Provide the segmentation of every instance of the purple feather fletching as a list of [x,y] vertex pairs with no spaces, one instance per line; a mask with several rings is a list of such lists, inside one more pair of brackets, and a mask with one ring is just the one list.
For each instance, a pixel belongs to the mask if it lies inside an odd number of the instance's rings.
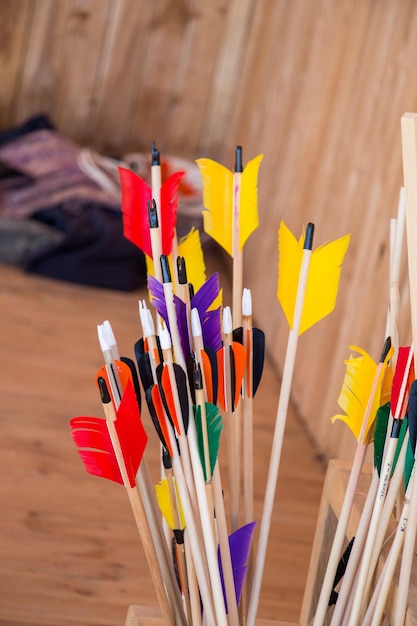
[[221,306],[218,309],[202,313],[200,317],[203,337],[203,342],[205,347],[211,347],[216,353],[222,346],[221,317]]
[[[256,522],[252,522],[243,526],[234,532],[229,537],[229,543],[233,574],[235,587],[236,601],[238,605],[240,600],[247,568],[248,557],[251,543],[256,524]],[[220,552],[219,550],[219,565],[224,597],[227,606],[226,600],[223,576]]]
[[[204,345],[211,348],[216,352],[222,347],[221,314],[221,306],[217,309],[208,311],[208,309],[220,293],[219,278],[219,274],[215,273],[206,281],[193,297],[190,305],[198,311],[202,328],[203,340]],[[164,320],[168,330],[170,330],[163,286],[155,277],[149,275],[147,283],[151,295],[152,303],[158,313]],[[190,350],[186,311],[186,304],[179,298],[174,295],[174,302],[176,311],[178,328],[183,352],[185,356],[190,355]]]
[[186,304],[178,296],[174,296],[174,302],[176,313],[177,319],[177,323],[183,355],[187,357],[191,352],[188,329],[187,312]]
[[216,272],[209,277],[192,298],[192,307],[198,309],[200,316],[202,311],[206,312],[220,293],[219,273]]
[[164,320],[169,330],[169,325],[164,291],[162,283],[155,278],[151,275],[148,275],[147,281],[147,285],[151,295],[153,305],[156,309],[158,313]]
[[220,293],[219,274],[216,272],[208,278],[193,297],[191,301],[191,306],[197,309],[200,319],[203,336],[203,342],[205,346],[217,351],[221,348],[222,344],[221,319],[221,308],[208,311],[208,310]]

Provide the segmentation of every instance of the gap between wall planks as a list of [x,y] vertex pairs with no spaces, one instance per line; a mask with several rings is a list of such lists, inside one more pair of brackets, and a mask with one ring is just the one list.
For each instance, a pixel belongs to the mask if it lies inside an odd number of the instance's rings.
[[[377,360],[383,340],[388,292],[389,219],[395,217],[402,178],[400,119],[403,112],[417,109],[417,90],[412,61],[417,55],[417,7],[413,0],[394,3],[389,0],[347,0],[333,4],[324,0],[278,2],[184,0],[180,2],[132,0],[22,0],[4,4],[0,26],[0,73],[4,77],[0,106],[0,129],[19,122],[42,109],[50,114],[60,130],[82,144],[88,143],[109,154],[148,149],[154,139],[162,152],[193,158],[200,156],[214,157],[232,169],[235,145],[243,145],[244,163],[260,152],[264,153],[259,182],[260,227],[249,239],[245,252],[246,283],[258,304],[257,324],[276,339],[270,349],[278,374],[283,364],[287,327],[276,299],[277,231],[282,218],[297,236],[309,220],[316,224],[316,245],[350,232],[352,236],[343,271],[336,312],[300,339],[293,393],[298,412],[324,457],[351,458],[355,442],[343,424],[330,425],[329,418],[338,411],[337,401],[350,344],[361,346]],[[402,298],[401,341],[404,346],[410,341],[409,291],[406,270],[399,284]]]

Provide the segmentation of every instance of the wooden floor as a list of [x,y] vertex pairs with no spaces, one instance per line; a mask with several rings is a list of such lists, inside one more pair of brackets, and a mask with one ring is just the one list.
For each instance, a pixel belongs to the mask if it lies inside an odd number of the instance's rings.
[[[77,286],[23,274],[16,268],[0,266],[1,437],[0,444],[0,625],[107,626],[123,626],[129,604],[156,605],[156,599],[126,495],[121,486],[86,474],[70,437],[68,422],[75,415],[103,415],[95,385],[95,373],[102,363],[95,326],[107,318],[111,321],[122,354],[133,357],[133,344],[140,335],[137,301],[144,293],[127,294]],[[296,417],[289,412],[259,616],[294,622],[298,619],[308,567],[325,470],[317,458]],[[279,388],[275,375],[267,365],[255,403],[255,458],[256,520],[260,517]],[[150,442],[147,452],[147,463],[156,482],[158,464],[157,443],[152,430],[148,428]],[[148,416],[144,415],[145,426],[149,426]]]

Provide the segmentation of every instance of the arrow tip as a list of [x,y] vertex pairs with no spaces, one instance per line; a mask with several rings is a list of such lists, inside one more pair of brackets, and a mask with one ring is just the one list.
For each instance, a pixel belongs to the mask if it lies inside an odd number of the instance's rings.
[[156,145],[154,141],[152,141],[151,148],[151,155],[152,159],[151,164],[153,166],[159,166],[160,164],[160,154],[158,150],[156,149]]
[[237,145],[235,153],[235,172],[238,173],[242,173],[243,171],[242,151],[242,147]]
[[308,223],[307,225],[305,238],[304,245],[305,246],[303,246],[305,250],[312,250],[313,245],[314,225],[313,223]]

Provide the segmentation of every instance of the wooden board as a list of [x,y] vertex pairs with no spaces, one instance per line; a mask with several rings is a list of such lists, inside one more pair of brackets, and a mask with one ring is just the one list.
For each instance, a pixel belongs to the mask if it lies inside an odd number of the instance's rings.
[[[320,593],[321,586],[330,552],[350,473],[350,463],[343,461],[331,461],[328,466],[319,515],[317,522],[316,532],[300,619],[301,626],[307,626],[314,616],[314,612]],[[354,536],[357,529],[371,479],[372,465],[366,465],[361,475],[354,504],[346,532],[346,544]],[[405,626],[417,626],[417,568],[413,567]],[[398,584],[398,567],[393,582],[386,607],[386,612],[389,622],[393,624]],[[379,574],[386,559],[390,545],[389,540],[384,543],[377,567],[377,574]],[[396,528],[396,523],[393,517],[388,528],[388,535],[391,539]],[[325,624],[329,624],[333,609],[329,609]]]
[[[111,154],[148,150],[153,139],[163,152],[193,158],[203,156],[214,158],[233,169],[235,145],[243,145],[244,164],[258,153],[264,154],[259,183],[260,226],[245,247],[245,286],[250,287],[257,303],[256,320],[269,336],[269,351],[279,375],[283,364],[288,328],[276,299],[277,231],[282,218],[298,238],[308,220],[316,224],[315,246],[351,232],[352,238],[343,271],[335,313],[300,338],[293,396],[306,428],[325,458],[351,458],[355,442],[343,424],[329,425],[329,418],[338,411],[337,400],[344,373],[344,360],[349,357],[351,344],[361,346],[377,361],[384,341],[388,296],[389,220],[396,215],[402,176],[400,117],[417,102],[417,88],[412,60],[417,56],[417,7],[414,1],[368,0],[324,3],[320,0],[284,2],[169,0],[63,0],[59,3],[48,0],[2,2],[0,62],[3,78],[0,102],[0,129],[6,128],[41,110],[50,114],[63,135]],[[405,252],[400,283],[401,307],[400,343],[407,346],[411,339],[408,279]]]
[[[24,274],[19,269],[0,265],[0,354],[3,365],[0,379],[2,434],[0,441],[0,626],[121,626],[125,621],[128,607],[133,604],[157,606],[157,601],[126,494],[121,486],[87,474],[70,437],[69,420],[76,415],[104,415],[94,379],[102,360],[95,326],[106,319],[111,321],[121,352],[134,359],[133,344],[141,334],[137,300],[147,296],[143,290],[128,293],[85,287]],[[260,617],[298,622],[325,472],[295,413],[291,410],[288,420],[260,607]],[[255,403],[255,519],[260,520],[278,392],[275,375],[267,362]],[[145,410],[144,422],[149,438],[146,460],[155,483],[159,480],[159,444]]]
[[[163,626],[163,621],[160,612],[156,609],[138,606],[131,606],[129,609],[125,626]],[[256,626],[299,626],[295,624],[287,622],[267,620],[260,619],[256,621]]]

